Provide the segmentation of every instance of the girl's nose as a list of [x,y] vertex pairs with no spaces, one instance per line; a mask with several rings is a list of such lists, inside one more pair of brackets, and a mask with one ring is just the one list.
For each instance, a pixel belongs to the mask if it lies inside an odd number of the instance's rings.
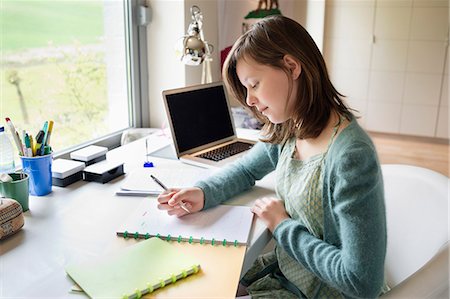
[[257,100],[256,101],[256,97],[255,97],[248,92],[247,91],[246,102],[248,106],[253,106],[255,105]]

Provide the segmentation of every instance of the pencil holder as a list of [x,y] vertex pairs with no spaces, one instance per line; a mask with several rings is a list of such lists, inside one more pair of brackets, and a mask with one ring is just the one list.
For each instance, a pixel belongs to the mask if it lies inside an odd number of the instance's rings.
[[43,196],[49,194],[52,190],[52,153],[44,156],[28,157],[20,157],[22,162],[23,172],[27,173],[29,177],[29,191],[31,195],[38,196]]

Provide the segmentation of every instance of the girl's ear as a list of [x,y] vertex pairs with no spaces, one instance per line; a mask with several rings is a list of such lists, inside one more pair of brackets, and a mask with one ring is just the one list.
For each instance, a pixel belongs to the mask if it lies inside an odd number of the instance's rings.
[[292,56],[287,54],[283,58],[285,64],[291,72],[292,79],[295,80],[298,78],[301,73],[301,66],[299,62]]

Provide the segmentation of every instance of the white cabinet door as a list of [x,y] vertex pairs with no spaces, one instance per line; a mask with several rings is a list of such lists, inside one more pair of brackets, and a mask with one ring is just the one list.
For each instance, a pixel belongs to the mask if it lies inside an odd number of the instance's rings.
[[358,110],[357,116],[360,116],[359,120],[360,124],[364,126],[367,107],[367,95],[371,58],[373,30],[373,21],[375,9],[375,0],[363,1],[331,1],[326,1],[326,14],[324,40],[324,56],[331,79],[337,90],[346,96],[345,102],[352,108]]
[[374,131],[392,133],[399,133],[399,129],[402,105],[398,103],[373,102],[369,102],[367,112],[366,129]]
[[398,133],[411,135],[448,138],[448,71],[444,71],[448,38],[449,18],[448,14],[449,4],[447,0],[379,0],[373,1],[329,0],[326,7],[325,41],[324,54],[333,82],[338,90],[348,96],[347,101],[351,107],[358,109],[362,115],[361,122],[368,130],[391,133]]
[[447,42],[446,40],[448,32],[448,3],[445,1],[432,1],[414,1],[412,11],[405,84],[401,122],[400,129],[400,133],[413,135],[433,137],[436,136],[438,123],[443,121],[445,117],[444,110],[440,108],[443,84],[443,80]]
[[374,37],[372,49],[370,81],[369,80],[367,119],[366,127],[368,130],[392,133],[400,133],[402,106],[405,84],[405,72],[407,65],[409,32],[412,9],[412,1],[377,1],[374,23]]
[[436,105],[405,104],[402,107],[401,124],[400,129],[400,133],[403,134],[432,137],[434,135],[438,110],[438,106]]
[[436,133],[436,137],[443,138],[449,138],[449,120],[448,118],[450,106],[449,101],[450,101],[449,97],[448,88],[450,78],[449,77],[448,70],[449,58],[447,55],[446,72],[444,77],[442,91],[441,95],[441,99],[438,118]]

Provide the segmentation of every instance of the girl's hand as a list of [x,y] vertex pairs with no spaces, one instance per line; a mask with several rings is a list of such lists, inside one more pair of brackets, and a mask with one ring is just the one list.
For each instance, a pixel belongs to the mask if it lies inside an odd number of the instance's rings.
[[180,204],[181,202],[185,202],[185,207],[192,213],[200,211],[204,206],[204,194],[201,189],[196,187],[188,188],[181,189],[171,188],[167,191],[165,191],[159,195],[157,199],[159,203],[157,208],[161,210],[166,210],[169,215],[174,215],[180,217],[189,213],[183,209]]
[[276,198],[270,197],[265,197],[255,201],[254,205],[252,208],[252,212],[256,214],[262,221],[264,221],[267,226],[272,233],[280,222],[284,220],[290,218],[286,212],[283,201]]

